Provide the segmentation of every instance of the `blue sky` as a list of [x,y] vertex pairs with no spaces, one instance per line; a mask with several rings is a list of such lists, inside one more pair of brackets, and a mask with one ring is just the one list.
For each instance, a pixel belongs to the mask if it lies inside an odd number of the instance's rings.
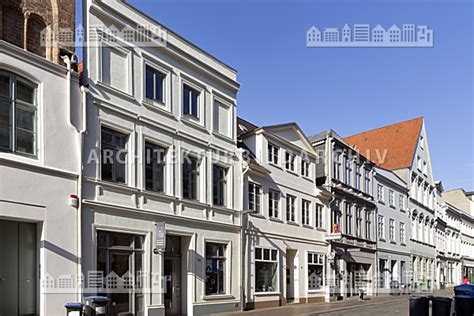
[[[378,1],[338,0],[319,1],[299,0],[209,0],[205,1],[179,0],[129,0],[130,3],[237,70],[241,89],[238,95],[238,115],[258,125],[274,124],[291,121],[297,122],[308,135],[330,128],[344,136],[424,115],[435,178],[443,181],[446,190],[460,187],[474,191],[474,171],[473,32],[473,4],[468,0],[397,0]],[[346,23],[350,25],[357,23],[380,24],[387,28],[393,24],[409,23],[427,25],[434,31],[435,45],[431,48],[305,48],[305,33],[310,26],[315,25],[321,29],[325,27],[340,27]]]

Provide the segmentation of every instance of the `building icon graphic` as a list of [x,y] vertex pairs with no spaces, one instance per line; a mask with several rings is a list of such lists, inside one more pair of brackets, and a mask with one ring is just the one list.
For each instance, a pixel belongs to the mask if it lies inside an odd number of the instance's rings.
[[429,29],[427,25],[403,24],[401,28],[393,23],[387,30],[379,23],[373,28],[368,24],[355,24],[351,27],[348,23],[341,28],[335,27],[326,27],[322,32],[316,26],[312,26],[306,33],[306,41],[307,47],[433,47],[434,43],[434,37],[433,30]]
[[338,28],[326,28],[324,31],[324,41],[327,42],[339,42],[340,40],[339,36],[340,34]]
[[346,43],[351,41],[351,29],[348,24],[345,24],[343,28],[342,29],[342,41]]
[[354,27],[354,41],[357,42],[369,42],[370,40],[370,25],[368,24],[355,24]]

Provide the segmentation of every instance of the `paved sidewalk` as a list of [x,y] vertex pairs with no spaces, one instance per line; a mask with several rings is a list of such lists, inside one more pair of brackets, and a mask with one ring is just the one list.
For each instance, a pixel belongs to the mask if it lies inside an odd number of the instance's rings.
[[[382,305],[385,303],[395,303],[399,302],[401,307],[404,309],[408,309],[408,301],[409,295],[392,296],[390,295],[380,295],[382,296],[367,297],[364,301],[360,302],[357,297],[350,298],[335,302],[329,303],[299,304],[292,304],[285,306],[241,312],[224,313],[215,315],[223,316],[244,315],[252,316],[256,315],[261,316],[282,316],[305,315],[316,315],[339,312],[356,308],[364,307],[365,308],[372,306]],[[448,289],[435,291],[431,295],[453,297],[453,288],[446,288]],[[423,295],[430,295],[429,293],[423,293]],[[408,310],[406,312],[408,315]]]

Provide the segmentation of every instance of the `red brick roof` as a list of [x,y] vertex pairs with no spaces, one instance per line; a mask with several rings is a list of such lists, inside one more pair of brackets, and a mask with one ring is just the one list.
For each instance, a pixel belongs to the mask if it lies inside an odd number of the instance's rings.
[[416,147],[418,142],[419,136],[423,122],[423,117],[413,119],[364,132],[348,137],[344,139],[347,143],[357,148],[358,152],[371,160],[377,165],[386,169],[392,170],[406,168],[411,166],[413,162]]

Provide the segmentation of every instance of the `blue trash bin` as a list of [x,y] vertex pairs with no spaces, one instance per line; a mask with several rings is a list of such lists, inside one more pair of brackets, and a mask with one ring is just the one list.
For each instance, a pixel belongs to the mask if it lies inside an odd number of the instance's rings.
[[463,285],[455,286],[454,290],[455,308],[456,316],[472,316],[474,313],[474,285],[468,284]]
[[83,314],[83,309],[84,305],[81,303],[76,302],[72,302],[70,303],[66,303],[65,306],[67,314],[65,315],[72,316],[82,316]]
[[86,311],[85,315],[90,316],[102,315],[106,315],[108,302],[109,301],[108,297],[102,296],[88,296],[90,297],[85,297],[84,299],[86,303]]

